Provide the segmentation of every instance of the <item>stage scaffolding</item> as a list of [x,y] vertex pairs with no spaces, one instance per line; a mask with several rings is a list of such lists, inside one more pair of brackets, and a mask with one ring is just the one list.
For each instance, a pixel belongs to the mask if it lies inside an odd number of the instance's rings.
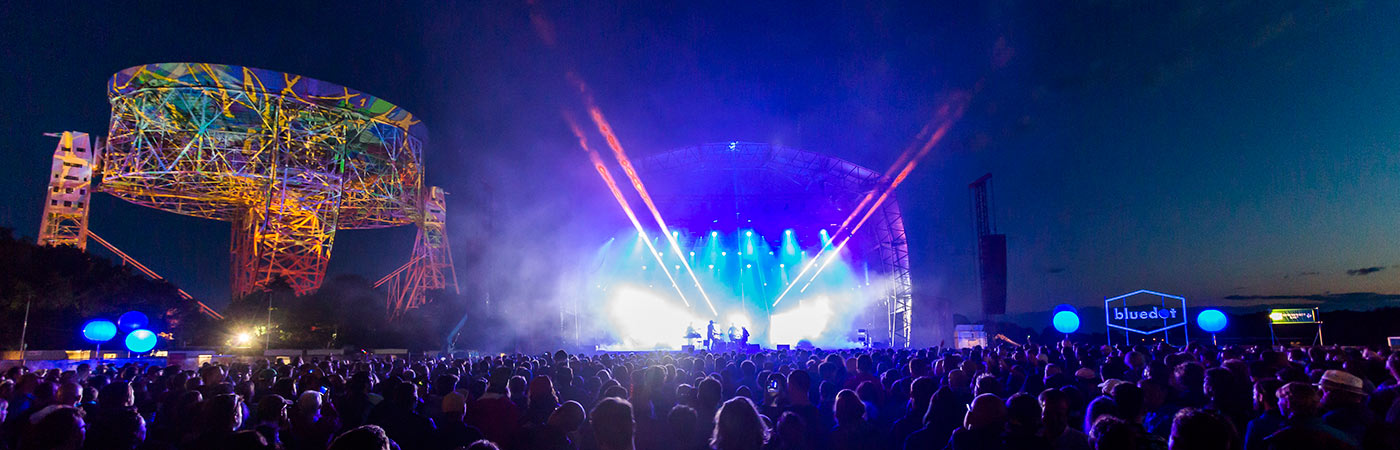
[[[776,179],[761,177],[741,185],[735,182],[733,195],[741,198],[747,196],[771,196],[775,192],[793,191],[792,185],[800,186],[801,193],[787,195],[824,196],[833,203],[853,208],[863,197],[888,183],[879,172],[839,158],[771,144],[740,142],[723,142],[681,148],[639,160],[634,164],[644,178],[653,179],[697,170],[743,172],[769,172],[779,175]],[[879,273],[890,276],[892,281],[881,302],[887,317],[888,335],[885,342],[896,349],[910,347],[912,340],[913,307],[908,244],[904,223],[898,202],[891,198],[883,203],[851,242],[864,245],[864,253],[878,255]],[[695,195],[684,194],[667,196],[659,201],[668,205],[670,210],[686,210],[691,206],[715,203],[714,195],[703,194]]]

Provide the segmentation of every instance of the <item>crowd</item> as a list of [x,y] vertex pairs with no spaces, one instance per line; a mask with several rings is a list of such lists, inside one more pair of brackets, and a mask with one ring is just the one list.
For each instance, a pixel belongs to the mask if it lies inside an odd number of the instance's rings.
[[1042,449],[1400,449],[1400,354],[1383,349],[1172,346],[1063,344],[962,349],[785,350],[756,353],[634,353],[505,355],[466,359],[321,359],[205,365],[194,371],[162,366],[84,364],[71,371],[8,369],[0,382],[0,449],[280,449],[655,450]]

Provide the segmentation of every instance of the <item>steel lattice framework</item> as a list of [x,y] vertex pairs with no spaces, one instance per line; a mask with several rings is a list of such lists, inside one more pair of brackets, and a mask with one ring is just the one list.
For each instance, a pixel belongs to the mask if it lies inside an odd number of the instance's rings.
[[43,216],[37,244],[49,246],[69,245],[85,250],[88,236],[88,211],[97,157],[93,151],[88,133],[66,131],[57,135],[60,139],[54,154]]
[[422,203],[415,246],[409,263],[382,279],[376,285],[389,281],[388,307],[391,319],[401,317],[405,311],[427,304],[426,292],[451,287],[456,293],[460,293],[446,231],[446,193],[442,188],[434,186],[425,191]]
[[277,278],[285,279],[299,295],[314,290],[322,283],[336,230],[389,227],[413,223],[418,214],[422,177],[421,154],[423,127],[410,113],[384,100],[335,84],[291,74],[239,66],[195,63],[165,63],[131,67],[112,76],[108,91],[112,109],[107,150],[103,157],[103,190],[126,201],[179,214],[232,222],[233,293],[240,295],[256,291]]
[[[708,144],[678,149],[636,161],[637,170],[645,174],[677,177],[681,174],[698,170],[739,172],[765,172],[779,175],[777,183],[791,183],[802,187],[803,193],[785,195],[823,195],[834,203],[854,207],[860,198],[887,183],[880,173],[842,159],[785,147],[761,143],[729,142]],[[866,236],[862,240],[878,257],[882,273],[890,275],[894,280],[883,300],[888,319],[889,343],[895,347],[908,347],[911,342],[912,320],[912,293],[908,246],[901,210],[894,198],[884,202],[858,234]],[[667,196],[659,201],[673,206],[673,210],[688,211],[690,206],[713,201],[705,195]],[[740,196],[768,197],[779,190],[759,185],[748,192],[734,192]]]

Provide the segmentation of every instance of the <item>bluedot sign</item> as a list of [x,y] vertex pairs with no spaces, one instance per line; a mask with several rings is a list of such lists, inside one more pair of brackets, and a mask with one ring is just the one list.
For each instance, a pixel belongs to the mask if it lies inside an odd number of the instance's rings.
[[1167,339],[1167,331],[1177,328],[1182,328],[1183,344],[1185,339],[1187,316],[1184,297],[1147,290],[1140,290],[1110,298],[1105,300],[1106,324],[1110,331],[1110,341],[1112,341],[1112,329],[1124,332],[1125,341],[1131,341],[1130,334],[1148,335],[1163,334],[1162,338]]

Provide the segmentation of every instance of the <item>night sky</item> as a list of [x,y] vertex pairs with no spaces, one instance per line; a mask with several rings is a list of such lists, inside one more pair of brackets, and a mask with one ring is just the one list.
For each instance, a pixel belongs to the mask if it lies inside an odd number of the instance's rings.
[[[1350,309],[1400,304],[1400,31],[1400,4],[1390,1],[1091,1],[887,2],[687,2],[543,2],[537,11],[551,23],[558,47],[543,46],[524,1],[409,6],[380,3],[145,2],[67,7],[2,2],[0,11],[0,223],[24,236],[36,235],[53,141],[41,133],[75,129],[105,136],[109,112],[104,83],[117,70],[140,64],[185,61],[237,64],[296,73],[353,87],[391,101],[422,117],[428,128],[427,181],[449,190],[449,219],[460,271],[469,283],[504,283],[494,298],[512,303],[570,294],[558,273],[627,224],[560,118],[560,108],[580,108],[562,73],[573,68],[587,81],[630,154],[639,157],[682,146],[732,140],[769,142],[832,155],[883,171],[949,94],[982,83],[964,118],[897,191],[909,230],[917,295],[952,302],[957,313],[976,312],[975,251],[967,182],[993,172],[996,224],[1009,237],[1009,312],[1043,311],[1059,303],[1091,305],[1107,297],[1143,288],[1184,295],[1193,305],[1242,306],[1291,303]],[[95,196],[91,228],[190,292],[220,306],[228,298],[228,225],[149,210],[100,194]],[[339,232],[329,271],[376,279],[407,260],[413,229]]]

